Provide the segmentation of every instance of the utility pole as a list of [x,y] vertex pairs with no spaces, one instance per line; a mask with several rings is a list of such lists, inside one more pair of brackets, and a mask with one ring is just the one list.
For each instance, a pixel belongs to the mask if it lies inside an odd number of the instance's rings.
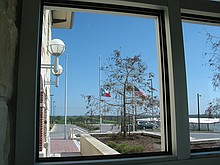
[[200,98],[201,96],[198,92],[197,96],[197,100],[198,110],[198,131],[200,131]]

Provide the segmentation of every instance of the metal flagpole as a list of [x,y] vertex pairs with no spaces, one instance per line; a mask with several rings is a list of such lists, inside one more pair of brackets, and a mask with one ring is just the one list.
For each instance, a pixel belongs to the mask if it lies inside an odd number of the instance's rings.
[[198,110],[198,115],[197,113],[198,117],[198,131],[200,131],[200,98],[201,96],[198,92],[197,97],[197,104],[198,108],[197,106]]
[[100,120],[100,132],[102,132],[102,114],[101,99],[101,54],[99,57],[99,106]]
[[66,137],[67,131],[67,82],[68,74],[67,70],[68,66],[68,56],[66,53],[66,58],[65,73],[65,89],[64,104],[64,115],[65,117],[64,118],[65,122],[64,127],[64,139],[67,139],[67,135]]
[[133,89],[132,96],[133,94],[132,98],[133,100],[132,101],[132,105],[133,103],[132,107],[133,113],[132,111],[133,115],[133,132],[135,132],[135,114],[136,104],[136,100],[135,91],[134,87],[135,89],[134,82],[133,80]]
[[[135,88],[134,82],[134,78],[133,76],[132,78],[133,89],[132,94],[132,110],[133,120],[132,118],[133,121],[132,122],[133,132],[135,132],[135,117],[136,103]],[[134,69],[133,71],[133,75],[134,77]]]

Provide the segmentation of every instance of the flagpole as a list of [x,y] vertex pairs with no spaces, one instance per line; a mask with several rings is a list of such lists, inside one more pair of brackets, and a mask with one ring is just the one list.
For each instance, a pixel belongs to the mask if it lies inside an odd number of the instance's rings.
[[132,100],[133,106],[132,104],[133,114],[133,132],[135,132],[135,116],[136,102],[135,94],[134,85],[134,80],[133,83],[133,95],[132,99],[135,99],[133,100]]
[[100,132],[102,132],[102,114],[101,99],[101,54],[99,57],[99,106],[100,120]]
[[67,72],[68,64],[68,56],[66,53],[66,58],[65,73],[65,89],[64,104],[64,139],[67,139],[67,84],[68,70]]

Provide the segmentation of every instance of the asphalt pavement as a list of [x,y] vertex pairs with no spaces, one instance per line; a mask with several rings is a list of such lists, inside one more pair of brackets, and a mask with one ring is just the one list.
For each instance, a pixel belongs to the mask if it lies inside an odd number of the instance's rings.
[[[51,131],[50,132],[50,138],[53,139],[64,139],[64,132],[65,130],[64,131],[64,127],[65,129],[64,124],[55,124]],[[66,137],[68,137],[68,130],[69,132],[71,128],[74,132],[72,133],[77,134],[87,134],[88,132],[88,131],[82,128],[75,126],[76,125],[67,124],[67,133]]]
[[204,132],[200,131],[202,132],[191,132],[190,135],[190,139],[191,141],[196,140],[220,140],[220,133],[216,132]]
[[[102,124],[101,127],[101,131],[99,130],[89,131],[82,128],[78,127],[75,125],[67,124],[67,132],[71,129],[72,129],[74,134],[80,134],[97,133],[116,133],[120,131],[120,127],[118,125],[110,124]],[[196,132],[190,132],[190,139],[191,141],[196,140],[220,140],[220,132],[205,132],[200,131]],[[53,128],[50,132],[50,138],[53,139],[60,139],[64,138],[64,124],[55,124]],[[148,130],[149,132],[154,133],[160,134],[160,132],[155,132]],[[68,135],[67,136],[68,138]]]

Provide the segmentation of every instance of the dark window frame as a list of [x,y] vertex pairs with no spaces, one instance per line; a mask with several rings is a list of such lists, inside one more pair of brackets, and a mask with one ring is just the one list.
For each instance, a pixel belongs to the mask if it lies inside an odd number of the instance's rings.
[[[184,13],[184,11],[181,15],[182,22],[187,22],[191,23],[206,24],[215,25],[220,27],[220,19],[217,17],[209,16],[194,14]],[[211,148],[192,149],[190,149],[191,153],[193,154],[191,155],[198,155],[198,153],[206,152],[208,153],[217,152],[215,151],[220,152],[220,145],[219,147]]]
[[[159,38],[160,38],[158,43],[161,50],[161,54],[158,63],[161,62],[162,74],[161,76],[163,87],[162,91],[163,95],[162,99],[165,107],[162,107],[164,114],[164,128],[163,132],[165,135],[164,143],[165,145],[165,151],[157,152],[144,153],[119,155],[95,156],[67,157],[39,158],[39,151],[38,147],[39,143],[38,137],[39,131],[39,113],[37,113],[37,122],[36,137],[37,135],[36,146],[37,149],[36,154],[36,162],[59,161],[77,161],[90,160],[101,159],[99,160],[108,159],[112,159],[129,158],[133,157],[134,158],[143,157],[168,155],[172,155],[172,144],[171,133],[170,104],[169,83],[168,68],[167,55],[166,40],[164,10],[136,7],[127,6],[123,5],[123,6],[119,5],[85,2],[70,1],[64,2],[60,1],[46,0],[42,5],[42,10],[44,6],[48,7],[55,7],[81,9],[85,10],[102,11],[106,11],[110,13],[113,12],[122,13],[142,15],[157,17],[159,26],[157,30],[159,34]],[[41,19],[43,16],[43,9],[41,13]],[[37,56],[41,57],[41,53]],[[40,57],[39,59],[39,65],[40,63]],[[41,43],[38,44],[41,45]]]

